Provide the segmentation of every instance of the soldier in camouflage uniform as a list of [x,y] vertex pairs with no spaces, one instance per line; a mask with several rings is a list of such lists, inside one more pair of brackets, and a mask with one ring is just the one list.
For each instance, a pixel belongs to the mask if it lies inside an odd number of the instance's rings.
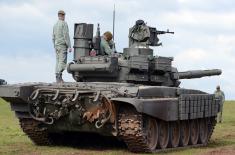
[[216,98],[217,98],[221,100],[220,105],[220,110],[218,118],[218,122],[221,123],[222,121],[222,117],[223,105],[225,100],[225,96],[223,91],[220,90],[220,86],[217,86],[216,89],[215,93],[214,91],[215,97]]
[[105,32],[101,38],[100,47],[100,51],[102,55],[111,55],[113,53],[114,43],[112,39],[112,37],[113,37],[111,32],[107,31],[108,32]]
[[144,48],[148,47],[147,42],[148,44],[148,40],[150,37],[150,32],[149,28],[145,23],[143,20],[137,20],[134,26],[130,29],[129,36],[129,47],[137,48],[140,47],[144,47]]
[[61,9],[58,13],[58,17],[59,19],[56,23],[53,28],[53,42],[56,53],[56,66],[55,70],[56,76],[56,81],[57,83],[64,82],[62,78],[62,73],[64,70],[66,66],[67,62],[67,52],[68,48],[70,53],[72,51],[71,46],[69,34],[69,31],[67,23],[63,20],[65,20],[65,12],[62,10]]

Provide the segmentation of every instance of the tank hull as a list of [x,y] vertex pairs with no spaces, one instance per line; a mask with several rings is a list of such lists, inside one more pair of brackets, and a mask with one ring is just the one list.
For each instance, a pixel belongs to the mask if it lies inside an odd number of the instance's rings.
[[[207,144],[213,131],[214,126],[219,107],[219,101],[211,94],[196,90],[175,87],[153,86],[146,86],[134,84],[109,82],[79,82],[75,83],[52,84],[44,83],[30,83],[15,85],[8,85],[0,86],[0,96],[11,104],[11,108],[19,119],[22,129],[36,145],[49,145],[53,144],[53,138],[49,136],[52,133],[61,133],[70,131],[79,132],[97,133],[106,136],[112,136],[116,137],[127,144],[129,150],[133,152],[153,152],[168,148],[174,148],[190,146],[205,145]],[[188,142],[182,140],[181,129],[188,130]],[[198,130],[204,125],[203,131]],[[134,140],[138,138],[138,143]],[[151,133],[147,133],[150,129]],[[183,128],[184,124],[187,127]],[[206,134],[200,135],[206,132]]]

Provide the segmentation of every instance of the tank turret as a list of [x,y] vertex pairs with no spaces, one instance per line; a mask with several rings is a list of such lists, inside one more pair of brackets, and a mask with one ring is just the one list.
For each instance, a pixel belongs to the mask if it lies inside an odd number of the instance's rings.
[[67,69],[69,73],[71,73],[76,81],[91,82],[119,82],[140,84],[162,86],[178,87],[180,83],[179,79],[187,79],[198,78],[206,76],[221,75],[221,70],[216,69],[212,70],[199,70],[183,72],[178,72],[176,68],[172,67],[173,58],[171,57],[154,56],[153,49],[149,48],[152,46],[159,46],[163,44],[159,42],[158,35],[170,33],[171,34],[175,33],[170,31],[160,31],[153,27],[148,26],[143,20],[137,20],[134,26],[129,29],[129,47],[123,49],[123,52],[119,53],[114,53],[110,55],[105,55],[104,53],[100,53],[99,47],[100,43],[100,28],[98,23],[96,36],[92,37],[93,33],[93,24],[79,23],[75,24],[74,37],[74,62],[70,63]]

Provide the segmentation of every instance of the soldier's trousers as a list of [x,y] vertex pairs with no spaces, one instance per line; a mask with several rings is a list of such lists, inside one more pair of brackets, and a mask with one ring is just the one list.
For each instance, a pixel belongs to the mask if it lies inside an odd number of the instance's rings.
[[65,47],[55,47],[56,55],[56,63],[55,72],[56,74],[60,74],[65,70],[67,62],[67,48]]
[[217,118],[218,116],[217,121],[217,122],[221,123],[222,121],[222,116],[223,108],[223,104],[219,106],[221,107],[220,111],[220,113],[219,111]]

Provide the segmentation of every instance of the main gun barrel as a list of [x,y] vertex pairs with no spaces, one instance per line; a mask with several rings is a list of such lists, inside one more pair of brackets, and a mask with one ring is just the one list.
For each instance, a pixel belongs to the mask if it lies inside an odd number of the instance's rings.
[[219,69],[213,69],[211,70],[194,70],[182,72],[178,72],[178,75],[179,79],[186,79],[199,78],[207,76],[212,76],[219,75],[223,72]]

